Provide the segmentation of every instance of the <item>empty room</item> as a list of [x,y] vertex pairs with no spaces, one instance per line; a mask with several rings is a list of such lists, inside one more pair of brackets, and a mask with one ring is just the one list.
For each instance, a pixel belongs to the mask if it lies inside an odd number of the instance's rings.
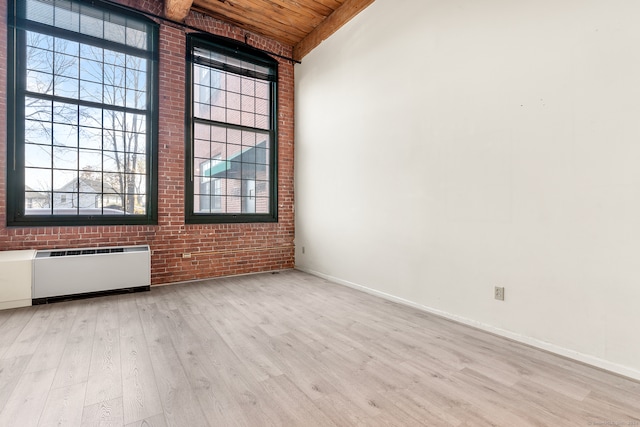
[[640,119],[640,3],[624,0],[9,0],[0,3],[0,426],[640,426]]

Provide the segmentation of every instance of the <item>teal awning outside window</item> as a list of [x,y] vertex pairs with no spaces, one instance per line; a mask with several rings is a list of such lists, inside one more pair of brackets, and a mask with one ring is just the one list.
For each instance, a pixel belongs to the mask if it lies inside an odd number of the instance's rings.
[[267,164],[267,160],[266,141],[262,141],[254,147],[250,147],[243,151],[232,156],[225,160],[219,160],[208,169],[203,170],[203,176],[214,178],[237,178],[240,174],[240,167],[241,163],[260,164]]
[[[231,159],[227,160],[219,160],[217,163],[207,170],[203,171],[203,175],[209,177],[216,177],[218,178],[223,177],[226,172],[230,169],[232,165],[231,163]],[[234,158],[241,155],[241,153],[238,153]]]

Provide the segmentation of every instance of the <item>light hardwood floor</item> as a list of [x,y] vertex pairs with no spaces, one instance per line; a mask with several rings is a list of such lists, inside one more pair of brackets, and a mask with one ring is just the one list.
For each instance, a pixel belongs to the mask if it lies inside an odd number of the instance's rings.
[[578,426],[599,425],[640,426],[640,383],[630,380],[310,276],[297,270],[274,274],[264,274],[153,288],[150,292],[75,301],[0,312],[0,426],[276,426]]

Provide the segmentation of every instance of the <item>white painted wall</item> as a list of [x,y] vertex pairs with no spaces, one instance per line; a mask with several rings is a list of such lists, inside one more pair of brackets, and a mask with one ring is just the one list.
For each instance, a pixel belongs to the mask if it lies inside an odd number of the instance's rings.
[[[296,69],[296,263],[302,269],[418,306],[640,379],[640,150],[640,2],[632,0],[379,0],[309,54]],[[493,300],[493,285],[506,287],[505,302]]]

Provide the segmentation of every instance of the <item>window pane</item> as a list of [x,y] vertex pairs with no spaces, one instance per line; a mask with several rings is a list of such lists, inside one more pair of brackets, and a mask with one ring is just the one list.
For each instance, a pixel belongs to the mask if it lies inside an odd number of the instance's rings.
[[77,147],[78,143],[78,128],[73,125],[61,124],[55,123],[53,126],[53,144],[59,146]]
[[243,126],[252,127],[256,127],[255,124],[255,115],[251,113],[242,112],[241,115],[241,123]]
[[105,151],[103,153],[103,170],[106,172],[117,172],[124,171],[124,167],[125,158],[124,154],[115,152]]
[[78,194],[73,194],[74,199],[77,200],[77,204],[79,209],[94,209],[100,207],[98,201],[102,195],[100,193],[92,192],[81,192]]
[[77,171],[61,170],[53,170],[53,187],[65,191],[77,191],[78,185],[77,175]]
[[228,108],[236,110],[240,110],[241,106],[241,97],[239,94],[230,92],[228,94],[227,92],[226,107]]
[[234,197],[228,196],[224,199],[226,199],[226,212],[231,214],[238,213],[242,213],[241,204],[241,197]]
[[117,67],[124,68],[126,63],[126,54],[112,50],[104,49],[103,53],[104,57],[104,63],[106,64],[113,65]]
[[125,81],[126,71],[125,67],[108,64],[104,64],[104,75],[102,76],[105,84],[107,85],[119,87],[125,87],[126,79]]
[[[264,145],[258,145],[256,148],[256,163],[260,164],[267,165],[269,164],[269,160],[268,149],[261,147],[264,147]],[[264,144],[266,143],[262,143],[260,144]]]
[[147,37],[145,32],[135,29],[131,28],[127,28],[127,45],[135,47],[142,49],[146,49],[147,43]]
[[31,31],[26,32],[27,43],[26,41],[27,46],[33,46],[39,48],[43,50],[52,51],[54,44],[54,38],[55,37]]
[[36,121],[27,120],[25,123],[25,143],[42,144],[50,145],[52,140],[52,127],[51,123]]
[[90,16],[82,15],[80,21],[80,31],[81,33],[100,38],[104,37],[103,36],[104,26],[104,22],[101,20]]
[[267,197],[257,197],[255,203],[256,207],[256,211],[254,212],[258,213],[265,214],[269,212],[269,198]]
[[65,77],[60,77],[56,77],[55,82],[54,89],[54,93],[56,96],[74,99],[79,99],[79,80]]
[[227,74],[226,77],[226,89],[228,92],[235,93],[240,93],[241,89],[241,77],[236,75],[231,74]]
[[48,122],[52,121],[52,102],[47,100],[42,100],[29,97],[25,97],[25,118],[27,119]]
[[102,127],[102,110],[98,108],[94,108],[90,107],[80,106],[79,111],[79,124],[83,126],[91,127],[101,129]]
[[33,92],[41,94],[53,94],[53,75],[35,71],[28,70],[27,73],[27,91]]
[[53,165],[54,169],[70,169],[74,171],[78,169],[78,150],[64,147],[53,147]]
[[255,98],[251,96],[243,95],[241,99],[242,104],[241,107],[242,111],[247,112],[251,112],[251,113],[255,112],[255,107],[256,105]]
[[59,7],[56,11],[55,18],[55,25],[58,27],[71,30],[76,32],[79,30],[80,16],[78,13]]
[[211,134],[210,133],[211,127],[207,125],[197,123],[194,127],[194,135],[196,139],[210,140],[209,139]]
[[242,85],[241,92],[242,94],[247,95],[254,97],[255,93],[255,79],[247,78],[242,78],[241,85]]
[[38,210],[41,215],[49,212],[44,211],[51,206],[50,193],[35,192],[27,191],[25,193],[25,209],[34,210]]
[[56,75],[68,77],[75,79],[79,79],[79,70],[80,58],[77,56],[56,53],[54,58],[55,64],[55,71]]
[[194,65],[193,72],[193,81],[194,85],[203,85],[207,88],[210,84],[209,68],[202,66]]
[[39,72],[52,75],[53,73],[53,52],[49,50],[39,49],[41,48],[33,47],[28,45],[27,47],[26,66],[28,70],[39,71]]
[[102,85],[98,83],[93,83],[84,81],[80,81],[80,92],[79,96],[80,100],[99,103],[102,102]]
[[106,193],[103,197],[103,207],[108,211],[104,213],[116,214],[120,213],[124,213],[124,204],[121,196],[117,195],[106,195]]
[[142,133],[146,131],[146,118],[144,115],[129,113],[125,114],[125,130],[132,132]]
[[269,87],[268,83],[264,82],[256,82],[256,96],[257,98],[268,99],[269,97]]
[[77,121],[77,117],[78,109],[77,105],[60,102],[53,102],[53,121],[58,123],[75,124]]
[[96,60],[93,60],[84,58],[80,58],[80,78],[85,82],[102,83],[103,77],[104,74],[108,74],[110,70],[109,66],[103,69],[103,63]]
[[70,193],[54,192],[53,195],[53,209],[64,209],[66,213],[72,213],[71,211],[75,209],[77,211],[78,207],[77,198],[75,197],[75,193],[69,192]]
[[217,126],[212,126],[211,129],[211,140],[214,141],[223,142],[227,142],[227,137],[228,133],[230,135],[236,131],[232,130],[227,130],[226,128]]
[[126,28],[120,25],[109,22],[104,22],[104,38],[108,40],[114,41],[125,45],[126,37]]
[[79,127],[79,146],[83,148],[102,149],[102,131],[101,129],[85,127]]
[[245,179],[255,180],[256,178],[256,166],[255,164],[243,163],[242,166],[242,178]]
[[236,110],[227,109],[226,112],[227,112],[227,116],[226,121],[231,124],[241,125],[241,118],[240,111]]
[[80,43],[66,39],[62,38],[55,38],[54,43],[55,47],[54,48],[55,52],[62,53],[72,56],[77,57],[80,55]]
[[25,144],[25,164],[27,167],[31,167],[50,168],[52,164],[52,151],[51,147],[42,145]]
[[25,170],[25,186],[33,190],[39,191],[49,192],[53,189],[52,180],[52,169],[38,169],[26,167]]
[[214,88],[218,89],[222,89],[226,88],[227,81],[226,80],[226,73],[216,70],[211,70],[211,87]]
[[142,154],[146,153],[146,138],[144,134],[138,133],[125,133],[124,135],[126,143],[126,149],[133,154],[133,153]]
[[84,44],[80,44],[80,57],[84,59],[97,61],[100,62],[105,61],[104,55],[104,51],[102,48],[95,46]]
[[256,145],[257,135],[255,132],[249,131],[243,131],[242,134],[242,145],[247,146],[254,146]]
[[[257,197],[268,198],[269,196],[269,189],[268,182],[266,181],[257,181],[256,186],[256,193]],[[260,174],[257,175],[260,177]]]
[[38,22],[50,25],[54,24],[53,23],[54,11],[53,4],[49,1],[32,1],[27,1],[26,10],[26,15],[27,19]]
[[255,112],[260,115],[267,116],[269,112],[269,105],[267,100],[265,99],[256,98],[255,103]]
[[268,129],[270,126],[269,119],[267,116],[261,115],[256,115],[255,120],[256,118],[256,122],[255,127],[261,129]]
[[201,158],[207,160],[212,158],[211,151],[211,144],[209,141],[199,140],[195,140],[194,145],[194,157]]
[[106,110],[103,112],[104,124],[104,129],[124,130],[125,114],[121,112],[110,110]]
[[97,172],[101,171],[102,167],[102,155],[101,151],[93,150],[85,150],[81,149],[79,152],[79,165],[80,169],[83,173],[82,177],[90,177],[89,172]]
[[218,107],[224,108],[226,103],[225,94],[226,94],[223,90],[217,89],[211,89],[210,93],[211,105]]
[[270,177],[269,176],[269,169],[267,165],[256,164],[256,178],[259,180],[265,181],[269,181]]
[[115,151],[120,152],[124,150],[125,148],[124,133],[120,131],[110,130],[105,129],[103,132],[103,149]]

